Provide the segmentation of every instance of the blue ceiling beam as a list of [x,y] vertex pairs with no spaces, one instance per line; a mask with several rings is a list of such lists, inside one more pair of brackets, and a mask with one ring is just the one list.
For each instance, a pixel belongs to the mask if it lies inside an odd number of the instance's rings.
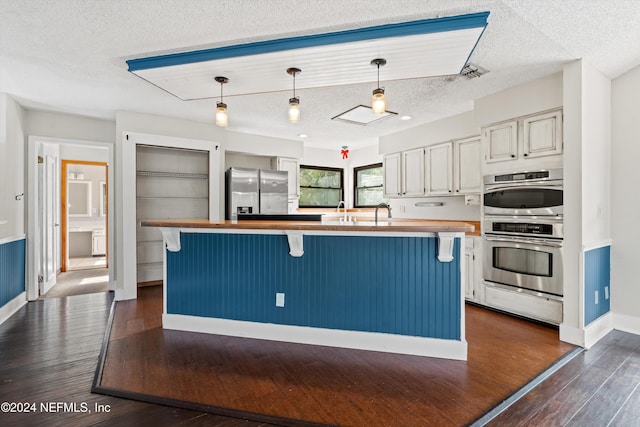
[[486,27],[489,12],[478,13],[398,23],[327,33],[271,40],[207,49],[154,56],[127,60],[128,68],[130,72],[149,69],[252,55],[288,50],[385,38],[416,35]]

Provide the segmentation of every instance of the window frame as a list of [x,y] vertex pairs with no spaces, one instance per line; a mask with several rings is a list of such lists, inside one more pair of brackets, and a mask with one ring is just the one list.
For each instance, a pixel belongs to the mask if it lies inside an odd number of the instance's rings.
[[334,208],[337,206],[319,205],[304,205],[300,204],[300,200],[302,199],[302,188],[325,189],[331,189],[335,190],[335,188],[327,187],[316,187],[302,186],[301,184],[302,180],[301,177],[303,169],[320,170],[334,172],[338,172],[340,175],[340,201],[344,200],[344,168],[339,168],[320,166],[304,165],[300,165],[299,170],[299,181],[300,183],[299,188],[300,194],[299,203],[299,208]]
[[374,186],[358,187],[358,172],[362,170],[373,169],[378,168],[383,168],[383,163],[382,162],[356,167],[354,167],[353,172],[353,204],[354,208],[374,208],[378,205],[359,205],[358,203],[357,192],[359,188],[383,188],[383,200],[384,198],[384,182],[378,186]]

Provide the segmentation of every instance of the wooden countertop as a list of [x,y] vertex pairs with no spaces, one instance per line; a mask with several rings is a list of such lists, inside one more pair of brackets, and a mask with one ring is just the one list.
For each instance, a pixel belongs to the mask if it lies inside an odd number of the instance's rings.
[[379,224],[375,224],[371,221],[365,221],[354,224],[340,224],[336,221],[327,222],[315,221],[263,221],[259,220],[223,221],[213,221],[198,219],[143,220],[140,225],[154,227],[190,228],[212,229],[279,230],[358,231],[393,232],[462,232],[472,235],[479,235],[479,222],[432,220],[406,219],[379,219]]

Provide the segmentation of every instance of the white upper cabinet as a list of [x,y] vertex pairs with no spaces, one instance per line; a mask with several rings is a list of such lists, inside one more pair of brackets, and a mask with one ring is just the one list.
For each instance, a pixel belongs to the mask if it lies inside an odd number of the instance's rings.
[[[288,171],[288,199],[290,200],[299,199],[299,159],[293,158],[278,157],[276,163],[276,169],[282,171]],[[272,165],[273,167],[273,160]]]
[[384,196],[388,198],[405,196],[410,197],[420,196],[424,195],[424,148],[417,149],[386,155],[383,160],[384,178]]
[[492,126],[486,128],[484,133],[487,149],[486,162],[488,163],[511,160],[516,158],[518,154],[517,147],[517,121],[514,121]]
[[425,188],[424,181],[424,149],[421,148],[402,152],[402,195],[407,196],[419,196],[424,195]]
[[479,194],[481,189],[481,141],[479,136],[454,141],[454,186],[456,194]]
[[426,191],[427,195],[449,195],[453,193],[453,146],[451,142],[447,142],[426,147],[427,170],[426,171]]
[[516,161],[518,167],[527,167],[519,161],[524,159],[527,164],[528,159],[546,156],[561,155],[563,150],[562,133],[562,111],[558,110],[512,120],[508,122],[494,125],[484,128],[483,135],[485,150],[485,161],[487,165],[499,162]]
[[562,152],[562,113],[559,111],[549,113],[523,119],[523,130],[524,134],[523,143],[523,157],[536,157],[559,154]]
[[402,195],[401,178],[401,153],[395,153],[384,156],[383,162],[383,171],[384,175],[383,179],[384,197],[388,198],[391,197],[397,197]]

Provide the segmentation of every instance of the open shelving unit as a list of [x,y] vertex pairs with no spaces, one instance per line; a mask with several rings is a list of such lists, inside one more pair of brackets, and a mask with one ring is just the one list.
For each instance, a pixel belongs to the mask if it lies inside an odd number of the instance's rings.
[[136,145],[136,199],[137,283],[162,281],[163,275],[162,267],[164,246],[162,236],[158,229],[139,226],[142,219],[209,219],[209,153],[205,151],[158,146]]

